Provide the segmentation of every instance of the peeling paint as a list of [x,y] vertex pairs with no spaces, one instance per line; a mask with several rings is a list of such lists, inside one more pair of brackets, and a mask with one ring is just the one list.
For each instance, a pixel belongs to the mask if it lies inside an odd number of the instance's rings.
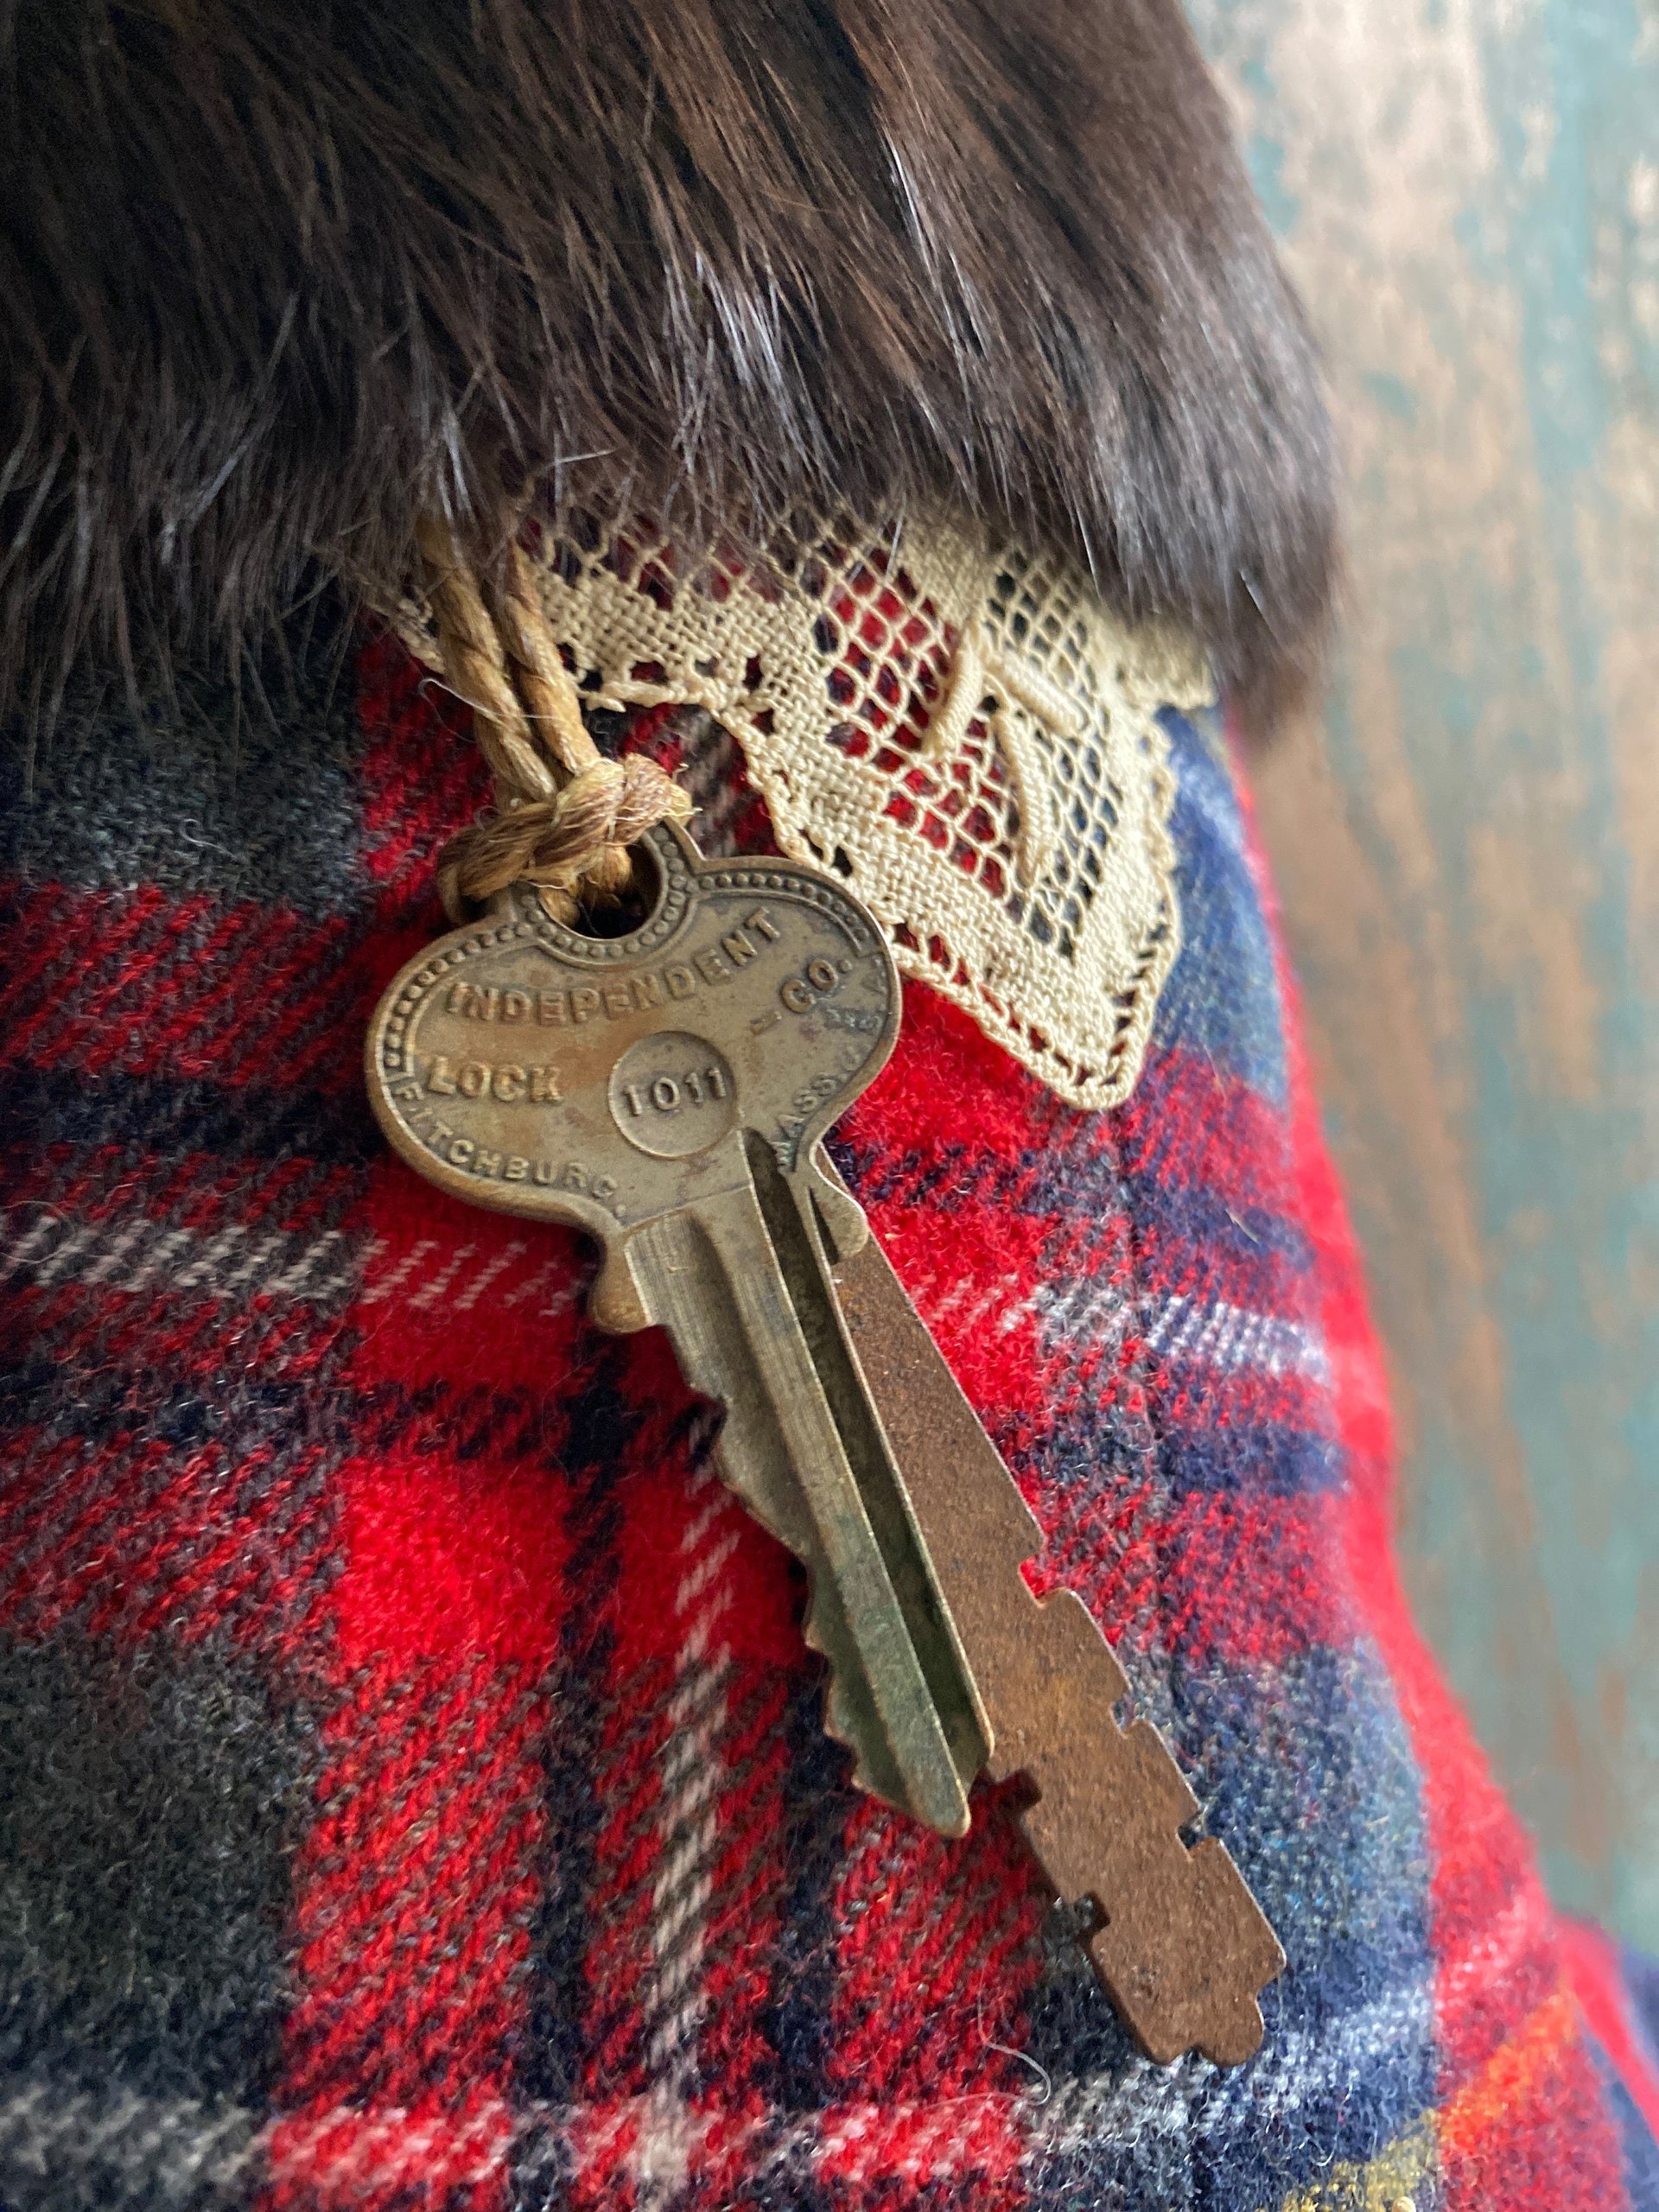
[[1294,733],[1264,772],[1261,793],[1338,1154],[1347,1173],[1402,1412],[1402,1554],[1419,1610],[1541,1845],[1558,1896],[1659,1948],[1659,6],[1639,0],[1192,0],[1194,24],[1235,99],[1242,137],[1326,348],[1351,477],[1351,627],[1323,728]]

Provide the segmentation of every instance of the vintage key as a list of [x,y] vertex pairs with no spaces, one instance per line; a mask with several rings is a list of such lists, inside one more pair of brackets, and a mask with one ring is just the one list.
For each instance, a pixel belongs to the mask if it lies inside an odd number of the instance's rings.
[[717,1447],[724,1478],[762,1522],[804,1561],[811,1590],[805,1633],[830,1663],[825,1726],[851,1749],[860,1783],[948,1834],[964,1831],[975,1772],[1026,1777],[1036,1796],[1022,1818],[1037,1854],[1061,1897],[1096,1907],[1088,1948],[1103,1982],[1144,2048],[1161,2060],[1195,2046],[1224,2064],[1249,2056],[1262,2033],[1255,1993],[1284,1963],[1274,1938],[1222,1845],[1180,1837],[1199,1807],[1150,1726],[1116,1724],[1127,1681],[1081,1603],[1065,1592],[1039,1605],[1019,1570],[1041,1543],[1036,1523],[817,1141],[886,1062],[897,1031],[899,982],[880,930],[834,880],[785,861],[702,862],[683,832],[665,824],[642,845],[658,879],[650,913],[630,937],[601,940],[550,924],[532,895],[517,892],[409,963],[383,996],[367,1045],[370,1096],[393,1146],[421,1172],[463,1198],[588,1230],[605,1253],[590,1311],[604,1327],[666,1326],[689,1382],[728,1408]]
[[1120,1729],[1116,1713],[1129,1685],[1103,1634],[1074,1592],[1061,1589],[1039,1603],[1019,1569],[1041,1550],[1042,1532],[874,1236],[854,1233],[837,1249],[835,1216],[824,1217],[834,1281],[861,1370],[886,1422],[925,1544],[969,1657],[992,1742],[987,1770],[998,1781],[1020,1776],[1034,1797],[1020,1816],[1032,1849],[1062,1899],[1090,1899],[1098,1917],[1083,1942],[1104,1986],[1149,2056],[1166,2063],[1194,2047],[1220,2064],[1241,2063],[1258,2049],[1263,2031],[1256,1992],[1284,1969],[1284,1951],[1224,1845],[1210,1837],[1188,1847],[1179,1831],[1201,1808],[1160,1738],[1145,1719]]
[[552,925],[527,895],[421,954],[394,982],[378,1010],[367,1048],[371,1096],[393,1145],[427,1176],[469,1200],[585,1228],[605,1249],[590,1311],[604,1327],[666,1326],[689,1382],[728,1408],[717,1449],[725,1478],[760,1521],[804,1561],[812,1592],[805,1633],[830,1664],[827,1726],[852,1749],[861,1784],[949,1834],[966,1831],[969,1787],[988,1750],[971,1677],[841,1323],[814,1210],[851,1204],[821,1182],[814,1141],[875,1075],[891,1052],[899,1018],[899,982],[885,942],[861,908],[830,880],[786,862],[704,866],[681,832],[665,826],[646,842],[659,880],[652,914],[627,939],[597,939]]

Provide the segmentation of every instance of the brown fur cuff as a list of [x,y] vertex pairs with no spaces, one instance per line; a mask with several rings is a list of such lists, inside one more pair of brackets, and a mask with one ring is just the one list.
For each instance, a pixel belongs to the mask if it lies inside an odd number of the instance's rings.
[[514,482],[546,470],[562,502],[665,513],[683,534],[772,527],[801,504],[887,515],[945,493],[1081,550],[1119,606],[1192,620],[1233,679],[1259,690],[1296,674],[1325,620],[1333,560],[1330,439],[1312,352],[1176,0],[1,0],[0,693],[49,702],[78,658],[138,665],[200,645],[233,653],[286,607],[316,557],[381,593],[407,572],[418,510],[440,504],[482,548],[500,538]]

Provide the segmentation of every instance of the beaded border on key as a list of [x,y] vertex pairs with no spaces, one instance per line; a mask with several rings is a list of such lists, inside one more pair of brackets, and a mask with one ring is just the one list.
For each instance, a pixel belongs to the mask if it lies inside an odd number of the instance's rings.
[[516,885],[507,896],[514,919],[471,929],[459,945],[442,939],[385,1016],[372,1025],[371,1036],[378,1043],[385,1075],[391,1078],[412,1072],[403,1049],[408,1026],[427,995],[449,972],[491,948],[517,941],[537,941],[566,959],[598,969],[671,944],[687,921],[698,881],[715,890],[770,890],[831,912],[857,944],[866,938],[880,943],[880,932],[852,898],[803,863],[790,861],[779,866],[695,867],[684,833],[664,825],[641,838],[660,873],[659,896],[640,927],[619,938],[598,938],[573,930],[548,918],[531,887]]

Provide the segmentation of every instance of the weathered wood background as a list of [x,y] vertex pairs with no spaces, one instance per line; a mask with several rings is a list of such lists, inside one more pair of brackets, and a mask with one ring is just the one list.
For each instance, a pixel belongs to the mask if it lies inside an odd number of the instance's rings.
[[1347,1174],[1397,1386],[1406,1461],[1402,1542],[1416,1605],[1541,1847],[1558,1897],[1659,1948],[1659,0],[1190,0],[1193,22],[1234,96],[1250,166],[1327,347],[1351,471],[1351,609],[1346,648],[1322,730],[1299,732],[1262,773],[1261,791],[1335,1144]]

